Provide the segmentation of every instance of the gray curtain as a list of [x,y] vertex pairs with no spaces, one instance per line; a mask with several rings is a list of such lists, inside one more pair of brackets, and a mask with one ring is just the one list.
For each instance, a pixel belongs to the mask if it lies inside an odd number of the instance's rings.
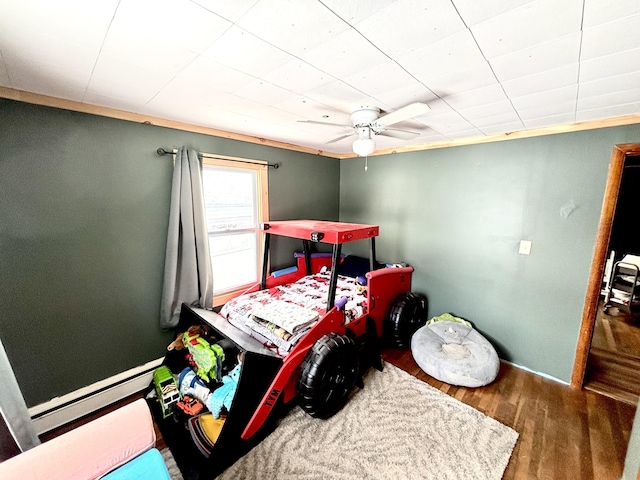
[[213,302],[213,279],[210,258],[202,182],[202,165],[195,150],[181,147],[176,154],[172,184],[171,201],[164,272],[164,278],[161,309],[161,327],[170,328],[177,326],[181,306],[183,302],[193,306],[211,309]]

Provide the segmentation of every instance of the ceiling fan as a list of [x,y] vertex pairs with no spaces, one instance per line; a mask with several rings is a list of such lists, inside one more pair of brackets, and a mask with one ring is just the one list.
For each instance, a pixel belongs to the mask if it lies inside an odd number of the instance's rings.
[[398,129],[388,128],[392,125],[422,115],[430,110],[429,106],[423,103],[415,102],[400,108],[393,112],[380,116],[380,109],[372,106],[362,106],[354,110],[351,114],[352,125],[341,124],[309,120],[299,120],[299,122],[331,126],[354,128],[353,132],[337,137],[325,143],[330,144],[354,135],[358,137],[352,144],[353,152],[362,157],[369,155],[375,151],[375,142],[371,136],[380,135],[408,140],[417,137],[420,133]]

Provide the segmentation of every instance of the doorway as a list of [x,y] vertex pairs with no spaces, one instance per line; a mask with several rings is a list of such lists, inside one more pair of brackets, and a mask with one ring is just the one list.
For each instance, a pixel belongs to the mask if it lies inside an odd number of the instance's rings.
[[616,211],[622,213],[624,209],[625,186],[633,175],[625,175],[625,168],[640,164],[640,144],[625,144],[615,146],[612,154],[594,252],[582,319],[571,383],[574,388],[588,388],[629,403],[637,404],[640,384],[640,348],[630,353],[626,345],[627,341],[637,334],[640,340],[640,324],[630,315],[612,309],[605,315],[603,299],[601,295],[604,268],[611,249],[610,244],[617,243],[622,250],[633,250],[628,252],[616,252],[617,257],[640,249],[628,244],[623,232],[625,225],[619,228],[623,219],[616,223]]

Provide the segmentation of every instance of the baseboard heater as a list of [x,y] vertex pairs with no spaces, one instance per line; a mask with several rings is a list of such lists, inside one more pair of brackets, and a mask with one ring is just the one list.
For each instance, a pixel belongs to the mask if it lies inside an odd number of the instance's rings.
[[51,400],[27,409],[37,434],[39,435],[80,418],[145,389],[152,380],[153,371],[162,363],[164,358],[160,358],[129,370]]

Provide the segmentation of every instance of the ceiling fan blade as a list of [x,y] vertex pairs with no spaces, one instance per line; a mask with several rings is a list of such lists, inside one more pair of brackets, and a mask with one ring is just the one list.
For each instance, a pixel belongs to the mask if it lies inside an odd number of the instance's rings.
[[377,119],[376,123],[381,126],[386,126],[390,125],[415,117],[425,114],[430,110],[430,107],[424,103],[416,102],[405,106],[395,111],[381,117]]
[[386,136],[405,140],[409,140],[417,137],[420,133],[400,130],[396,130],[386,129],[386,130],[379,132],[378,135]]
[[315,121],[311,120],[299,120],[296,122],[303,123],[317,124],[319,125],[334,126],[352,128],[353,126],[351,125],[326,122]]
[[325,144],[329,144],[337,142],[343,139],[351,136],[355,134],[356,133],[351,133],[349,134],[343,135],[339,137],[333,139],[329,141],[325,142]]

